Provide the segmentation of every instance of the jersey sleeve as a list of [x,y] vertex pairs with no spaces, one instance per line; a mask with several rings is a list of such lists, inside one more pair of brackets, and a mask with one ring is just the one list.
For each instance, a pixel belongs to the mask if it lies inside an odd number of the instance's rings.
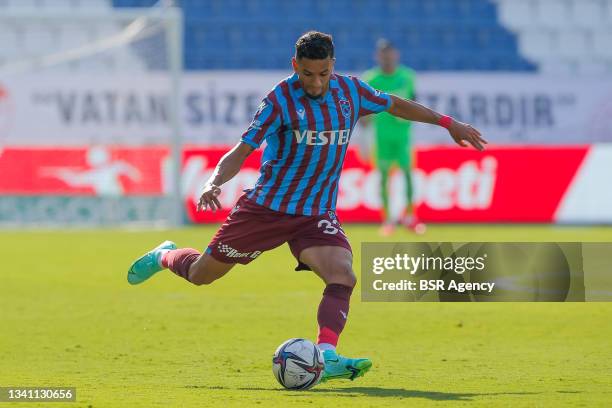
[[275,133],[279,130],[281,122],[281,117],[279,108],[267,97],[262,100],[262,101],[257,110],[251,123],[248,128],[243,134],[240,141],[247,144],[257,149],[267,137]]
[[357,79],[356,83],[360,99],[359,117],[388,110],[390,107],[392,102],[390,94],[375,89],[364,81]]

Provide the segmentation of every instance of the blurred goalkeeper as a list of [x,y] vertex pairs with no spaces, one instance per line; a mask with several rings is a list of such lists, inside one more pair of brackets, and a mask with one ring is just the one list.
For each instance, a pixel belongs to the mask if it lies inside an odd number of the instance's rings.
[[129,269],[127,278],[130,284],[139,284],[166,268],[195,285],[210,284],[225,275],[237,264],[248,264],[267,251],[287,243],[298,264],[296,270],[311,270],[325,282],[325,288],[316,314],[319,328],[317,342],[324,355],[325,365],[322,381],[359,378],[373,366],[368,358],[347,358],[336,353],[336,347],[348,317],[350,297],[356,284],[351,246],[335,213],[339,179],[348,143],[359,118],[365,115],[386,111],[395,116],[445,127],[458,144],[482,149],[485,142],[476,129],[409,100],[378,91],[357,78],[334,73],[334,48],[331,36],[320,32],[308,32],[297,40],[292,63],[294,74],[278,83],[262,101],[251,124],[234,147],[223,156],[204,188],[197,209],[215,211],[221,207],[218,199],[222,185],[235,176],[250,153],[266,141],[259,178],[253,187],[240,198],[203,253],[191,248],[178,249],[172,241],[166,241],[137,259]]
[[[391,214],[389,195],[389,175],[393,165],[397,164],[404,177],[405,183],[405,206],[400,216],[401,223],[417,233],[423,233],[426,226],[417,219],[413,204],[413,186],[412,179],[413,155],[411,141],[411,122],[402,118],[386,112],[382,112],[373,118],[375,137],[375,162],[380,174],[380,191],[382,202],[382,212],[383,224],[381,228],[381,234],[387,236],[392,234],[395,228],[395,221]],[[415,73],[411,69],[399,64],[399,52],[387,39],[380,39],[377,43],[376,58],[379,66],[364,73],[363,79],[374,88],[410,100],[415,100]],[[369,125],[370,120],[363,120],[364,125]]]

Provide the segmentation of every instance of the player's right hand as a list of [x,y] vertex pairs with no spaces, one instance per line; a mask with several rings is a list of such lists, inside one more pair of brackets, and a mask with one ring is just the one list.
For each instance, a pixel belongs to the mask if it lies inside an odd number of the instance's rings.
[[205,211],[208,209],[215,211],[221,209],[221,205],[217,197],[218,197],[221,192],[220,187],[212,183],[208,182],[204,187],[201,196],[197,205],[197,211]]

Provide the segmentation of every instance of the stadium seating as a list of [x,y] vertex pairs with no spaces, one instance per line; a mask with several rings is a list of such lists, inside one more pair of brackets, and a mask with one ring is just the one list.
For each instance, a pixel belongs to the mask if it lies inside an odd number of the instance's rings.
[[[310,29],[317,29],[334,34],[338,55],[338,69],[361,71],[373,65],[373,48],[377,39],[383,36],[393,41],[403,53],[403,60],[417,70],[476,70],[531,71],[536,67],[518,54],[515,36],[498,23],[496,4],[488,0],[315,0],[306,2],[275,0],[179,0],[185,12],[185,65],[187,69],[282,69],[288,66],[294,42],[301,33]],[[154,5],[156,0],[114,0],[115,7],[140,7]]]
[[604,75],[612,73],[612,0],[496,0],[501,22],[518,35],[520,53],[538,65],[540,71],[547,74],[594,75]]
[[[360,71],[373,65],[373,47],[378,38],[387,37],[401,49],[403,62],[420,71],[436,70],[539,71],[546,73],[595,75],[612,73],[612,0],[312,0],[308,2],[277,0],[174,0],[184,9],[185,23],[185,67],[190,70],[211,69],[283,69],[288,67],[293,45],[298,35],[311,28],[333,33],[337,47],[338,69]],[[34,55],[54,44],[56,49],[70,49],[109,33],[116,32],[116,28],[101,25],[15,23],[0,25],[0,64],[19,56]],[[158,4],[160,0],[0,0],[0,11],[21,8],[71,8],[148,7]],[[144,66],[155,66],[155,61],[147,61],[143,53],[149,52],[142,46],[111,57],[91,59],[86,63],[88,70],[111,65],[121,69],[137,69]]]

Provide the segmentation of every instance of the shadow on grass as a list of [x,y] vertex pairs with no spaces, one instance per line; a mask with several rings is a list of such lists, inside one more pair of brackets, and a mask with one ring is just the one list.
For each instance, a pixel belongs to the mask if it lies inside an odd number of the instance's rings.
[[282,393],[287,393],[293,396],[309,396],[325,394],[337,396],[353,397],[364,396],[390,398],[421,398],[436,401],[471,401],[476,397],[484,397],[510,395],[534,395],[539,393],[529,392],[505,392],[483,393],[460,393],[427,391],[413,390],[398,388],[368,387],[321,388],[317,388],[306,391],[293,391],[276,388],[246,387],[242,388],[237,388],[218,386],[190,385],[185,388],[191,388],[211,390],[225,390],[252,391],[266,391]]

